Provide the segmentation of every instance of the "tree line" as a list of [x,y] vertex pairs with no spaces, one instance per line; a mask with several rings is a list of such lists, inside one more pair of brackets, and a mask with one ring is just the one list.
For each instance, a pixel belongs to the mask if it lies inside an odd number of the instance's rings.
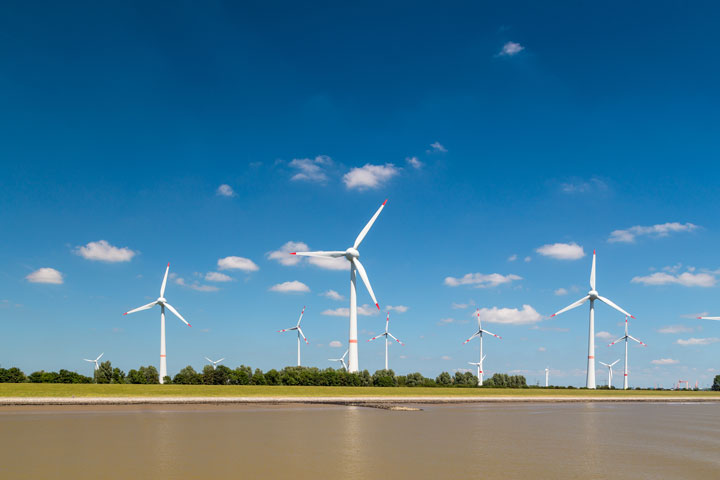
[[[397,376],[393,370],[379,370],[371,375],[367,369],[353,374],[343,369],[289,366],[280,370],[272,369],[265,372],[243,365],[234,369],[221,365],[214,368],[207,364],[200,373],[191,366],[187,366],[182,369],[172,378],[168,376],[164,378],[164,384],[199,385],[270,385],[299,386],[365,386],[388,387],[478,387],[478,377],[470,372],[443,372],[434,379],[425,377],[419,372]],[[110,360],[100,363],[93,377],[86,376],[66,370],[55,372],[36,371],[26,376],[17,366],[8,369],[0,368],[0,383],[87,383],[110,384],[159,384],[159,374],[155,366],[142,366],[137,369],[132,369],[126,373],[120,369],[112,366]],[[521,375],[510,375],[497,373],[483,382],[483,387],[508,388],[527,388],[526,378]]]

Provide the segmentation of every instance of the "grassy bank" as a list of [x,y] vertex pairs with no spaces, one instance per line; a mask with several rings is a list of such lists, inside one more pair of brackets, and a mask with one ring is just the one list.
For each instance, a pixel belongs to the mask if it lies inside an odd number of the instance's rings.
[[181,397],[256,397],[275,396],[279,397],[370,396],[416,396],[420,397],[435,396],[540,396],[557,397],[570,396],[579,397],[594,396],[611,397],[615,396],[690,397],[714,397],[720,400],[720,392],[704,391],[654,391],[618,390],[538,389],[453,388],[391,387],[386,388],[372,387],[250,386],[184,385],[167,385],[107,384],[103,385],[85,384],[35,384],[29,383],[13,384],[5,383],[0,385],[0,397],[160,397],[164,396]]

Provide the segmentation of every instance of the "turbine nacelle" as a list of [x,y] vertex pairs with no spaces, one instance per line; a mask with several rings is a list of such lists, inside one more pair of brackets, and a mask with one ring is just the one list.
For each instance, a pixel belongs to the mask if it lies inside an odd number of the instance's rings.
[[590,300],[597,300],[599,297],[599,293],[595,290],[590,290],[588,293],[589,298],[590,296]]
[[350,262],[351,260],[359,258],[360,254],[359,252],[356,248],[350,247],[345,252],[345,256]]
[[166,298],[162,297],[160,297],[155,301],[159,304],[163,304],[167,303],[167,302]]

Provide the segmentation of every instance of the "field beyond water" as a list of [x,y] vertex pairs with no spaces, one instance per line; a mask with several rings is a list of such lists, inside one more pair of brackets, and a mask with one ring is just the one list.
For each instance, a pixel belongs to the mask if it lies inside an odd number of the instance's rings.
[[462,397],[473,396],[482,397],[511,396],[526,397],[647,397],[699,397],[720,399],[720,392],[712,391],[616,390],[556,389],[533,388],[521,389],[487,388],[448,388],[400,387],[338,387],[316,386],[257,386],[253,385],[235,386],[209,385],[153,385],[131,384],[80,384],[4,383],[0,385],[0,397],[176,397],[380,397]]

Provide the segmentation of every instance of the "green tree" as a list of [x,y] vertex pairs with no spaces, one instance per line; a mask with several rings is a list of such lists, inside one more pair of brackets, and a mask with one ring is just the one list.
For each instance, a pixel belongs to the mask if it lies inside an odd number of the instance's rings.
[[125,383],[125,374],[120,368],[114,367],[112,373],[112,383],[117,384],[121,384]]
[[256,385],[266,385],[266,380],[265,376],[262,371],[258,368],[256,368],[251,380],[251,384]]
[[712,386],[712,390],[715,391],[720,391],[720,375],[716,375],[714,378],[714,381]]
[[373,385],[381,387],[393,387],[397,386],[397,379],[393,370],[389,369],[390,370],[379,370],[374,373],[372,377]]
[[201,383],[201,376],[194,370],[192,366],[187,366],[180,370],[178,374],[174,377],[173,382],[175,384],[196,385]]
[[26,382],[27,378],[23,372],[19,368],[15,367],[12,367],[8,369],[0,368],[0,383],[21,383]]
[[446,386],[451,386],[453,382],[452,378],[448,372],[442,372],[436,379],[436,381],[437,385],[445,387]]
[[106,384],[111,383],[112,379],[113,371],[110,361],[105,361],[100,364],[98,370],[94,370],[94,376],[96,383]]
[[149,366],[145,367],[140,367],[139,371],[143,374],[146,380],[145,384],[159,384],[159,374],[157,370],[154,366]]
[[266,381],[267,385],[281,385],[281,381],[280,374],[277,370],[273,369],[270,370],[264,374]]

